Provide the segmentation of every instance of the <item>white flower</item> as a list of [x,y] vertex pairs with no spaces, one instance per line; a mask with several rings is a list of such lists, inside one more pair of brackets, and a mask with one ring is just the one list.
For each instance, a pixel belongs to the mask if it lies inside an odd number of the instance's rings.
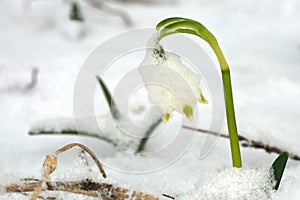
[[207,102],[202,93],[200,86],[200,76],[189,69],[182,61],[179,56],[173,53],[167,53],[159,46],[153,50],[154,49],[147,50],[146,55],[139,68],[139,71],[143,79],[146,84],[146,88],[148,92],[148,97],[150,102],[160,106],[162,111],[163,119],[168,122],[174,111],[185,114],[187,118],[192,119],[193,117],[193,111],[197,103],[197,102],[206,103]]

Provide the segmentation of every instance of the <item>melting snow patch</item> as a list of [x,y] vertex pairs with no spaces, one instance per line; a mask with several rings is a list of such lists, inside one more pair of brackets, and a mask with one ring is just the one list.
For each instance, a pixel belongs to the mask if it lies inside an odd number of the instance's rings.
[[190,197],[188,197],[193,199],[210,200],[216,200],[214,199],[223,200],[238,200],[242,199],[247,200],[258,200],[256,199],[264,200],[271,199],[271,195],[273,191],[273,188],[275,181],[272,176],[269,169],[253,169],[241,168],[243,169],[235,168],[231,168],[220,172],[214,177],[210,178],[208,182]]

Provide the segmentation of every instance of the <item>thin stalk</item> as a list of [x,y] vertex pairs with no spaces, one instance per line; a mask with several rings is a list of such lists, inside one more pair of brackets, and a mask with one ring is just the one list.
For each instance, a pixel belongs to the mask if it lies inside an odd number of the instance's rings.
[[158,24],[156,28],[160,30],[160,34],[157,39],[157,43],[163,38],[169,35],[177,33],[183,33],[195,35],[201,38],[207,42],[211,47],[216,55],[221,68],[223,84],[226,111],[228,130],[229,133],[231,150],[233,167],[237,167],[238,168],[242,167],[241,153],[240,153],[238,132],[237,129],[235,116],[233,99],[231,82],[230,73],[229,67],[216,39],[212,33],[204,26],[200,23],[191,19],[174,17],[175,18],[169,18],[162,21]]
[[240,151],[238,134],[235,116],[234,105],[233,99],[231,82],[230,75],[230,69],[222,71],[222,75],[224,90],[225,101],[226,107],[226,111],[227,123],[230,139],[231,150],[233,166],[238,168],[242,167],[242,163]]
[[212,40],[209,41],[210,45],[215,53],[220,64],[220,68],[221,68],[224,93],[226,112],[227,123],[230,141],[232,160],[233,166],[238,168],[242,167],[241,152],[240,154],[239,140],[236,122],[233,97],[231,81],[230,70],[225,58],[218,44],[217,40],[213,37],[212,36]]
[[206,29],[202,31],[205,39],[211,47],[216,55],[217,58],[220,65],[220,66],[222,77],[224,94],[226,111],[227,124],[228,128],[230,143],[231,148],[232,162],[233,166],[238,168],[242,167],[241,152],[240,154],[239,140],[236,122],[234,106],[232,90],[230,71],[229,67],[220,47],[215,37]]

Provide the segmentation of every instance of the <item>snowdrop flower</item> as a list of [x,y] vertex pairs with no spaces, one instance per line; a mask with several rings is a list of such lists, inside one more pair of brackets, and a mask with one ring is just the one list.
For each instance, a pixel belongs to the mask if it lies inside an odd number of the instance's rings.
[[186,118],[193,119],[193,111],[197,103],[198,102],[207,103],[207,101],[203,95],[200,86],[200,76],[189,69],[182,61],[179,56],[173,53],[164,52],[163,48],[156,44],[156,48],[147,50],[146,55],[139,68],[139,71],[143,79],[146,84],[146,88],[148,92],[148,97],[150,102],[160,106],[162,113],[162,117],[166,123],[171,118],[173,111],[185,114]]

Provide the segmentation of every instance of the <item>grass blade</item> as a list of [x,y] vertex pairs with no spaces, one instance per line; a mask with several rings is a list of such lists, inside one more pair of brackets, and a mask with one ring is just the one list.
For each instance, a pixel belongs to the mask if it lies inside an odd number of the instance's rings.
[[162,119],[160,118],[156,121],[149,127],[144,136],[140,141],[140,142],[136,151],[136,153],[139,153],[143,151],[147,142],[149,138],[153,132],[158,126],[162,121]]
[[117,108],[116,104],[111,95],[107,87],[103,81],[100,76],[96,76],[96,77],[101,88],[105,96],[107,102],[110,108],[111,113],[113,117],[113,118],[118,120],[120,117],[120,113]]
[[109,143],[110,144],[116,147],[118,146],[118,143],[115,141],[114,141],[107,137],[99,135],[100,134],[86,132],[82,131],[72,130],[62,130],[60,131],[43,131],[35,132],[29,131],[28,134],[31,135],[71,135],[92,137],[98,139],[102,140]]

